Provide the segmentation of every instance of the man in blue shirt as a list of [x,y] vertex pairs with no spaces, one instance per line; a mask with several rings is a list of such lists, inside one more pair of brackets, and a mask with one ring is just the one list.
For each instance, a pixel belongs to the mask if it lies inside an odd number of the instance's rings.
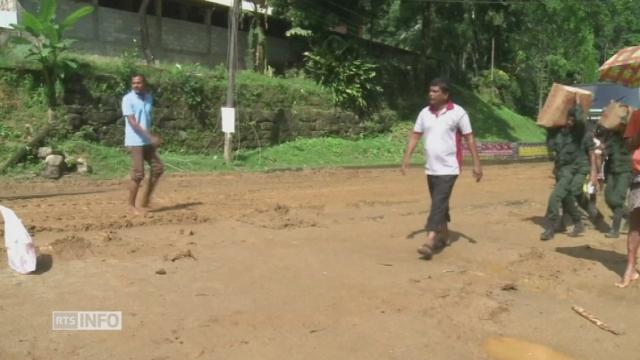
[[132,78],[132,91],[125,95],[122,100],[122,111],[125,121],[125,144],[131,156],[132,164],[131,182],[129,188],[129,204],[131,211],[135,214],[139,214],[145,211],[136,207],[136,199],[140,184],[144,178],[144,161],[150,164],[150,178],[149,183],[143,196],[142,207],[145,208],[148,204],[151,195],[163,171],[164,167],[157,153],[157,148],[161,142],[160,138],[150,133],[152,119],[151,114],[153,102],[152,95],[146,91],[145,76],[135,74]]

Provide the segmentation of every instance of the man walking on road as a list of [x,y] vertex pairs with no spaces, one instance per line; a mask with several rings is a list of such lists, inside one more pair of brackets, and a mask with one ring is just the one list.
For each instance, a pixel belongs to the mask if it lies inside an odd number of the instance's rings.
[[410,159],[413,152],[420,139],[424,136],[427,183],[431,199],[431,207],[426,225],[427,235],[426,241],[417,251],[428,260],[439,250],[448,244],[448,223],[451,219],[449,212],[449,200],[456,180],[460,172],[462,160],[462,138],[464,138],[473,158],[473,175],[478,183],[482,177],[482,170],[469,118],[465,110],[450,100],[450,85],[446,80],[436,79],[431,82],[429,92],[429,106],[423,109],[419,114],[412,133],[410,134],[401,169],[403,176],[410,165]]
[[[584,145],[585,129],[584,120],[579,111],[580,107],[576,104],[568,113],[566,126],[555,128],[548,128],[547,133],[547,146],[554,155],[554,166],[553,171],[556,181],[554,188],[549,197],[547,209],[545,215],[545,227],[543,232],[540,236],[540,240],[544,241],[551,240],[555,235],[556,231],[564,226],[560,210],[570,217],[574,224],[574,229],[569,236],[579,236],[584,230],[580,213],[576,205],[576,196],[578,192],[572,182],[577,178],[579,183],[584,183],[588,170],[583,174],[579,173],[579,168],[586,162],[587,150]],[[579,161],[582,156],[585,161]]]
[[605,236],[609,238],[618,238],[622,220],[625,210],[625,203],[629,189],[633,179],[633,170],[629,164],[631,163],[631,154],[624,139],[625,124],[618,126],[622,129],[616,129],[610,132],[605,144],[607,159],[605,163],[606,185],[604,194],[606,203],[613,213],[613,219],[611,229]]
[[122,110],[125,121],[125,144],[131,156],[132,164],[131,181],[129,187],[129,197],[128,201],[131,211],[135,214],[143,213],[144,209],[136,208],[136,199],[140,184],[144,178],[144,161],[150,164],[150,179],[143,195],[142,208],[147,206],[151,195],[163,171],[164,167],[157,153],[157,148],[160,144],[160,138],[150,133],[152,120],[151,115],[153,103],[152,95],[146,90],[146,81],[144,75],[133,75],[132,80],[132,90],[122,99]]

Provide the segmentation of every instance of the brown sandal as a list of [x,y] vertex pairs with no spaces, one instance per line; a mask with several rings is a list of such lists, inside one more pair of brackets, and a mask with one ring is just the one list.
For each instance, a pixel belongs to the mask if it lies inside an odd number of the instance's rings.
[[433,247],[432,246],[427,244],[422,244],[417,250],[418,253],[428,260],[430,260],[433,256],[434,252],[435,252]]

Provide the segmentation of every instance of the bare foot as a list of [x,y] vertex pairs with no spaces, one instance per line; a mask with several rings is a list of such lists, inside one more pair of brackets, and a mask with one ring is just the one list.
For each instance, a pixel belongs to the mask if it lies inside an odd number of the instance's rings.
[[132,215],[137,216],[144,216],[146,212],[146,209],[137,207],[130,206],[129,210]]
[[615,287],[616,286],[620,288],[624,288],[628,287],[631,283],[639,278],[640,278],[640,274],[635,270],[634,269],[632,273],[626,272],[620,282],[615,283]]
[[164,198],[155,197],[153,198],[149,198],[146,205],[141,207],[147,210],[147,212],[152,212],[161,208],[169,206],[172,204],[168,199]]

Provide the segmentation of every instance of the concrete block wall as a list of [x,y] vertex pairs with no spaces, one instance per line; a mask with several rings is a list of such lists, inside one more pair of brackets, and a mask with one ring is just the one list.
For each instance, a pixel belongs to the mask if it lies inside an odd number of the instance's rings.
[[[151,35],[151,43],[154,56],[161,62],[189,62],[213,66],[226,63],[228,29],[220,27],[163,17],[148,16],[148,24]],[[78,40],[74,45],[75,49],[87,53],[108,56],[119,56],[125,51],[130,51],[139,45],[139,26],[137,13],[96,6],[94,12],[80,21],[67,33],[70,37]],[[273,65],[283,66],[288,63],[294,61],[296,57],[287,39],[267,37],[268,47],[267,51],[268,61]],[[59,17],[63,17],[89,3],[69,0],[58,0]],[[248,46],[247,33],[240,30],[238,41],[238,51],[240,67],[244,67],[244,61]],[[32,12],[37,11],[37,3],[29,0],[19,0],[20,6]]]

